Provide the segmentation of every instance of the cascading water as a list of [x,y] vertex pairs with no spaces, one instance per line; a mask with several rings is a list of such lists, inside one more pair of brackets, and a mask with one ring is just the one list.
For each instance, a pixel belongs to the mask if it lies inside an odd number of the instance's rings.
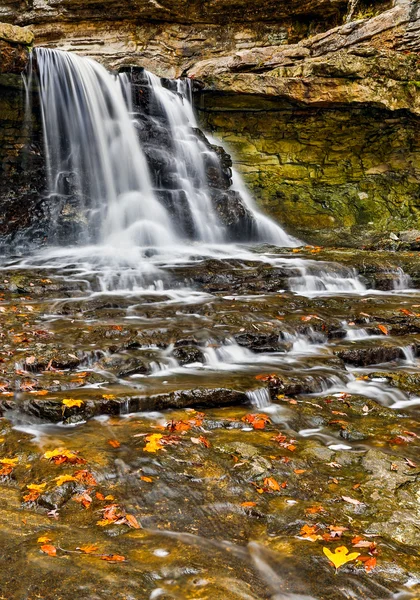
[[[175,226],[173,216],[177,206],[170,210],[153,187],[149,166],[141,145],[132,116],[133,107],[129,79],[125,73],[115,78],[95,61],[62,51],[40,48],[35,50],[38,72],[47,164],[49,195],[54,199],[53,220],[57,221],[60,211],[65,203],[70,201],[81,214],[76,239],[78,243],[97,243],[120,247],[158,247],[181,244],[181,238],[190,237],[204,243],[229,243],[229,235],[219,218],[208,187],[203,156],[212,163],[215,170],[219,167],[217,155],[193,132],[196,124],[190,100],[188,83],[179,82],[177,93],[164,88],[159,78],[149,73],[145,74],[152,92],[152,101],[157,105],[169,124],[170,139],[175,167],[175,185],[169,186],[180,188],[187,199],[188,207],[193,223],[193,233],[187,236]],[[249,240],[292,246],[296,243],[277,225],[248,206],[246,208],[256,225],[256,230],[249,235]],[[263,220],[266,227],[259,226]]]

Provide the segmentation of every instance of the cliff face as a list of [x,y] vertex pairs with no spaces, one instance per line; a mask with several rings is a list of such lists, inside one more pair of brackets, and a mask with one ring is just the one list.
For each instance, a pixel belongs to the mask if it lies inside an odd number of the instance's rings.
[[25,117],[25,92],[21,76],[27,65],[29,58],[28,46],[33,42],[33,34],[25,29],[5,24],[0,24],[0,179],[1,183],[0,194],[0,236],[6,241],[21,230],[25,230],[36,221],[40,209],[41,195],[45,185],[43,150],[40,127],[40,119],[35,105],[34,116]]
[[387,230],[420,226],[420,63],[418,53],[420,46],[420,3],[403,3],[372,18],[357,20],[292,45],[253,49],[197,63],[187,74],[203,81],[205,85],[198,100],[202,118],[234,151],[238,167],[264,207],[293,231],[308,235],[314,230],[361,226]]
[[293,0],[287,3],[274,0],[256,0],[252,3],[247,0],[212,0],[204,2],[200,0],[101,0],[27,0],[23,2],[7,0],[0,10],[0,20],[20,25],[30,25],[35,34],[37,45],[57,46],[91,56],[113,68],[125,65],[139,65],[167,77],[179,76],[183,71],[201,60],[249,48],[296,42],[306,36],[341,23],[347,10],[346,0]]
[[163,76],[172,77],[186,74],[202,83],[196,100],[203,125],[222,138],[233,153],[234,162],[261,205],[294,233],[310,237],[315,230],[332,230],[360,226],[377,229],[401,229],[420,226],[420,60],[420,3],[406,0],[385,1],[295,0],[283,4],[273,0],[244,0],[178,1],[134,0],[130,1],[28,0],[21,2],[9,0],[0,9],[0,20],[32,26],[37,44],[58,47],[91,56],[113,69],[137,64]]

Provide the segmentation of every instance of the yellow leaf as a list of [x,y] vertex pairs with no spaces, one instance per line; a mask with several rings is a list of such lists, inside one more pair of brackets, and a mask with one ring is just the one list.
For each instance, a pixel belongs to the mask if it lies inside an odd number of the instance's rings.
[[327,558],[332,562],[336,569],[337,569],[348,562],[355,560],[361,553],[355,552],[349,554],[349,550],[344,546],[339,546],[341,547],[336,548],[334,553],[330,551],[328,547],[323,547],[323,551]]
[[42,493],[44,490],[46,486],[46,483],[41,483],[43,484],[29,484],[26,486],[29,490],[33,490],[37,492]]
[[151,434],[146,437],[146,439],[147,443],[143,449],[143,451],[154,453],[155,453],[163,447],[160,441],[161,438],[163,437],[162,434]]
[[106,394],[102,395],[102,398],[106,400],[112,400],[116,398],[116,396],[112,394]]
[[46,535],[39,537],[37,540],[38,543],[40,543],[44,544],[49,542],[52,540],[47,536]]
[[153,479],[147,476],[141,476],[140,478],[141,480],[146,482],[151,483],[153,482]]
[[7,465],[14,466],[17,464],[18,460],[18,458],[3,458],[5,459],[0,459],[0,463],[4,465]]
[[81,407],[84,403],[84,401],[79,399],[63,399],[62,404],[65,406],[70,408],[75,407]]
[[76,481],[76,478],[72,476],[68,475],[63,475],[55,478],[56,484],[58,486],[60,486],[67,482],[74,481]]

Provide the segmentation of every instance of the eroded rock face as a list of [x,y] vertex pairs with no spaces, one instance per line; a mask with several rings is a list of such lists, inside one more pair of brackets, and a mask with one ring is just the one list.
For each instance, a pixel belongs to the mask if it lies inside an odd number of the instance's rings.
[[419,123],[420,109],[418,41],[413,33],[420,26],[420,14],[417,3],[397,3],[394,7],[372,18],[357,20],[289,45],[250,49],[197,63],[188,73],[206,84],[197,95],[197,105],[206,127],[216,132],[232,150],[236,166],[266,210],[292,231],[303,237],[315,230],[328,230],[358,226],[385,230],[418,227],[420,202]]

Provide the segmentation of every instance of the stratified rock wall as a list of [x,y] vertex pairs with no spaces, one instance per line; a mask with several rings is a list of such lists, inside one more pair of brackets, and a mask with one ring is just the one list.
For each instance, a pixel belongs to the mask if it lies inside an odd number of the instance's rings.
[[25,114],[25,92],[22,75],[27,66],[29,58],[28,46],[32,43],[33,34],[25,29],[0,23],[0,194],[0,235],[4,241],[14,238],[39,219],[41,195],[45,187],[45,179],[43,149],[41,134],[40,118],[34,105],[34,116]]
[[252,49],[196,64],[187,74],[205,83],[197,101],[202,121],[231,147],[238,168],[262,205],[291,231],[302,235],[313,230],[360,226],[386,230],[420,226],[420,62],[419,57],[420,3],[400,3],[373,18],[354,21],[291,45]]

